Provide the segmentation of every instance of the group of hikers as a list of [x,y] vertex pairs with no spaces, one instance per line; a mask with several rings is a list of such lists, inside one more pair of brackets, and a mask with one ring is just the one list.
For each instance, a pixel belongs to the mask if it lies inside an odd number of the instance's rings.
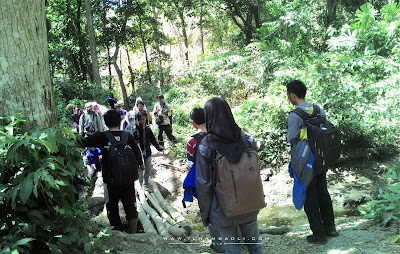
[[[215,97],[208,100],[202,108],[194,108],[190,113],[192,124],[197,131],[187,142],[187,168],[189,172],[184,182],[184,201],[193,201],[193,197],[197,198],[203,225],[209,229],[212,240],[210,247],[218,253],[240,253],[240,245],[244,244],[250,253],[264,253],[258,228],[257,217],[259,210],[265,207],[264,196],[260,174],[260,160],[257,153],[256,141],[252,135],[243,131],[236,123],[229,105],[223,97]],[[102,116],[96,113],[92,103],[85,104],[86,113],[72,105],[67,105],[77,132],[83,136],[83,146],[88,147],[86,161],[101,167],[105,190],[104,195],[108,218],[114,229],[123,231],[118,210],[118,201],[122,201],[131,233],[136,233],[138,217],[134,187],[134,181],[138,179],[143,188],[150,192],[148,180],[151,169],[151,154],[150,143],[159,151],[164,150],[163,131],[172,142],[177,141],[172,132],[170,117],[172,112],[163,95],[157,95],[158,102],[150,114],[141,99],[136,100],[135,108],[125,113],[121,111],[117,102]],[[328,237],[338,236],[335,226],[332,202],[327,188],[326,171],[317,169],[317,161],[304,191],[300,209],[303,205],[308,218],[312,234],[305,239],[310,243],[317,244],[325,244]],[[296,79],[286,84],[287,98],[291,103],[310,117],[316,114],[326,121],[326,115],[323,109],[306,101],[305,97],[307,89],[303,82]],[[289,112],[287,139],[293,150],[300,140],[307,140],[307,121],[297,112]],[[149,126],[154,116],[158,127],[157,140]],[[291,176],[299,174],[292,169],[297,162],[292,159],[290,167]],[[101,155],[101,160],[89,161],[91,156]],[[108,129],[104,131],[102,120]],[[299,175],[295,180],[302,180]]]

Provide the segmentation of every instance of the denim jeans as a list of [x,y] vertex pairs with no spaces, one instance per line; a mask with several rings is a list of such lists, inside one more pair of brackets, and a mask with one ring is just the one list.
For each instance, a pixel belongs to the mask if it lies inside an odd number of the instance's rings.
[[306,194],[306,200],[304,205],[304,209],[307,215],[309,221],[310,227],[314,235],[324,237],[326,229],[330,229],[335,227],[334,220],[334,216],[331,198],[327,188],[326,172],[321,174],[314,176],[310,184],[307,189]]
[[250,254],[264,254],[262,247],[261,241],[259,239],[259,233],[257,221],[257,216],[249,218],[248,222],[243,223],[235,225],[228,227],[218,227],[219,231],[220,231],[225,250],[227,254],[241,254],[240,244],[241,246],[240,240],[244,239],[244,244],[245,244]]
[[150,173],[152,169],[151,158],[151,156],[150,156],[146,158],[144,162],[145,166],[145,170],[138,169],[139,171],[139,182],[142,186],[143,183],[143,187],[147,187],[148,185],[148,181]]

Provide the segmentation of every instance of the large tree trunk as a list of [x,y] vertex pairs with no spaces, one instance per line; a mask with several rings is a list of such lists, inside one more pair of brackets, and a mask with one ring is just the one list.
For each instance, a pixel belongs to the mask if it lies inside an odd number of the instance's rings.
[[[128,97],[126,91],[125,84],[124,84],[122,72],[119,67],[117,63],[117,59],[119,51],[120,44],[120,40],[118,36],[116,36],[115,39],[115,50],[114,54],[112,58],[112,61],[118,75],[121,89],[123,97],[125,109],[130,111],[130,107]],[[126,7],[124,20],[121,27],[120,34],[124,36],[125,36],[126,30],[126,26],[128,19],[129,18],[131,14],[133,9],[132,6],[132,0],[128,0],[126,3]]]
[[128,48],[126,48],[126,52],[128,61],[128,69],[131,77],[130,80],[132,88],[132,91],[134,94],[135,90],[135,72],[134,74],[133,70],[131,66],[130,56]]
[[150,69],[148,56],[147,49],[146,40],[145,42],[144,34],[142,28],[142,21],[141,14],[138,15],[139,21],[139,26],[140,34],[145,55],[146,65],[147,69],[148,77],[149,82],[151,83],[151,73]]
[[201,46],[202,54],[204,54],[204,42],[203,25],[203,0],[201,0],[200,3],[200,20],[199,24],[200,28],[200,34]]
[[121,70],[118,65],[117,60],[118,55],[119,51],[119,43],[117,39],[116,43],[116,47],[115,52],[113,56],[113,64],[116,71],[118,75],[122,94],[123,95],[124,105],[125,109],[129,111],[130,109],[129,101],[128,98],[125,86],[123,79],[123,74]]
[[182,30],[182,34],[184,39],[185,49],[186,49],[185,56],[186,61],[188,66],[190,66],[189,57],[189,50],[188,39],[186,29],[186,23],[184,17],[183,11],[181,10],[179,10],[179,14],[181,21]]
[[338,2],[338,0],[328,0],[326,1],[327,5],[327,28],[336,18],[336,9]]
[[95,36],[93,24],[93,19],[90,0],[84,0],[86,13],[87,25],[88,32],[89,38],[90,53],[92,62],[93,82],[100,85],[101,83],[99,70],[96,46]]
[[78,7],[77,13],[76,15],[76,19],[74,22],[76,34],[78,41],[79,48],[78,53],[79,63],[81,67],[82,75],[83,80],[87,81],[87,67],[85,63],[85,59],[84,50],[86,49],[83,35],[82,35],[80,19],[81,11],[81,6],[82,2],[83,1],[79,0],[77,1]]
[[0,8],[0,108],[0,115],[16,115],[19,113],[28,120],[24,128],[37,125],[54,126],[57,122],[57,117],[55,111],[50,76],[47,35],[46,29],[45,6],[45,1],[29,0],[24,1],[2,1]]
[[[162,56],[160,46],[157,40],[155,43],[155,48],[157,52],[158,56],[158,64],[160,68],[162,65]],[[152,6],[152,11],[154,20],[158,20],[157,18],[157,14],[155,5]],[[158,32],[156,27],[152,21],[153,32],[156,34]]]

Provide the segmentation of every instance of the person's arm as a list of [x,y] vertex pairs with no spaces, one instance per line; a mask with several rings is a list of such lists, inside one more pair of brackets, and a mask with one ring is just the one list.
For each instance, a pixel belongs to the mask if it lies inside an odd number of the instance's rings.
[[128,142],[128,143],[131,147],[134,153],[136,160],[137,163],[139,167],[143,170],[145,169],[145,166],[143,162],[142,155],[142,154],[135,141],[134,140],[133,136],[130,134],[129,133]]
[[84,134],[84,122],[83,117],[84,119],[84,113],[82,114],[81,115],[79,119],[79,134],[83,136]]
[[153,115],[157,116],[160,110],[160,107],[158,105],[160,104],[156,103],[154,106],[153,113]]
[[153,146],[159,151],[162,151],[163,150],[160,146],[155,137],[151,129],[147,127],[146,129],[146,133],[149,133],[146,135],[148,135],[150,143],[154,145]]
[[187,164],[187,169],[190,170],[193,166],[195,163],[195,148],[197,141],[197,139],[193,137],[189,140],[188,141],[186,146]]
[[92,135],[88,136],[87,138],[83,138],[82,141],[83,147],[99,147],[99,148],[103,147],[107,144],[108,140],[104,139],[104,134],[100,132],[97,132]]
[[[74,115],[76,114],[71,114],[71,116],[73,123],[74,127],[79,129],[79,123],[77,123],[75,120]],[[78,121],[79,122],[79,119]]]
[[90,165],[90,161],[89,154],[88,152],[85,157],[85,165]]
[[299,133],[301,128],[302,120],[296,113],[292,112],[289,114],[288,125],[288,135],[287,140],[289,143],[293,142],[294,139],[299,138]]
[[104,130],[100,115],[101,114],[97,114],[96,112],[96,120],[99,131],[99,132],[103,132]]
[[147,112],[148,122],[151,123],[152,122],[152,118],[150,113],[147,111],[145,112]]
[[209,215],[211,207],[213,196],[213,177],[212,172],[213,174],[212,165],[212,149],[208,148],[203,145],[199,145],[198,151],[196,157],[196,177],[195,181],[198,200],[199,205],[200,211],[204,227],[209,225]]
[[166,103],[165,102],[165,107],[167,111],[167,116],[171,116],[172,112],[171,114],[171,110],[168,104]]

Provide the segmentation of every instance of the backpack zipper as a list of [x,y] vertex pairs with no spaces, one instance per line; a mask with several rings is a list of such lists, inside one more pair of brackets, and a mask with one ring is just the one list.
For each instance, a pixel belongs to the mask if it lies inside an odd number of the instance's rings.
[[231,176],[233,181],[234,192],[235,196],[235,201],[236,205],[238,203],[237,194],[236,184],[235,181],[234,174],[233,170],[229,171],[231,172]]

